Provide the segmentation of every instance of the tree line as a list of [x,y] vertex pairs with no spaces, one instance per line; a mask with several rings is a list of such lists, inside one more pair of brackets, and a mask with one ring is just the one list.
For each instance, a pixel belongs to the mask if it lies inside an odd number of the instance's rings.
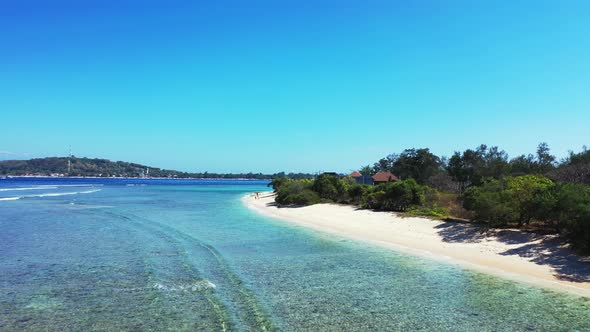
[[[129,177],[133,178],[138,177],[177,178],[232,179],[252,179],[267,180],[277,177],[288,177],[294,179],[308,178],[313,175],[306,173],[289,173],[287,174],[283,172],[271,174],[255,173],[226,173],[204,172],[186,172],[156,168],[134,163],[95,158],[61,157],[49,157],[47,158],[39,158],[27,160],[12,160],[0,161],[0,175],[7,176],[35,175],[42,176],[60,175],[69,176],[106,177]],[[70,165],[68,169],[68,161]]]
[[534,154],[520,155],[511,159],[506,152],[495,146],[480,145],[475,148],[456,152],[449,158],[436,156],[427,148],[405,150],[398,154],[391,154],[370,165],[360,168],[361,174],[370,175],[380,171],[389,171],[402,180],[372,186],[359,184],[351,177],[326,174],[306,179],[291,179],[287,177],[276,177],[270,184],[276,193],[276,202],[280,205],[306,205],[327,202],[333,202],[356,205],[362,208],[403,212],[413,215],[433,216],[443,218],[460,218],[486,224],[491,227],[514,227],[555,232],[559,233],[581,252],[590,253],[590,150],[584,147],[579,153],[570,152],[566,158],[559,160],[553,155],[546,143],[540,143]]

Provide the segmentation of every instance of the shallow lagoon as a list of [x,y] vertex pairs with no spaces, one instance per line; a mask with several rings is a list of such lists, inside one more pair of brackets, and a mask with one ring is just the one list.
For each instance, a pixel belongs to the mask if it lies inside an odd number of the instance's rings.
[[[18,191],[20,199],[0,201],[0,330],[63,330],[154,330],[284,330],[359,331],[374,330],[555,331],[590,330],[590,300],[504,280],[441,263],[404,255],[300,228],[258,215],[241,205],[240,198],[247,192],[266,190],[263,182],[135,181],[92,181],[93,187],[60,187],[65,184],[85,184],[78,180],[65,180],[49,183],[44,180],[13,181],[0,183],[1,188],[30,187],[53,184],[57,187]],[[1,197],[14,197],[15,190],[0,192]],[[90,192],[38,197],[40,193],[58,194],[73,192]]]

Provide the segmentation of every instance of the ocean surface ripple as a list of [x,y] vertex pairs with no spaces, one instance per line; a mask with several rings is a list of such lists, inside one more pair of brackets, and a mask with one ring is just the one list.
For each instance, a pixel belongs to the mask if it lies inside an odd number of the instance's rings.
[[378,331],[590,331],[590,299],[517,283],[438,262],[406,255],[303,229],[261,216],[242,206],[240,198],[247,193],[267,190],[265,182],[162,181],[152,182],[101,180],[34,180],[27,179],[6,184],[0,180],[0,189],[22,188],[22,190],[0,190],[0,298],[0,331]]

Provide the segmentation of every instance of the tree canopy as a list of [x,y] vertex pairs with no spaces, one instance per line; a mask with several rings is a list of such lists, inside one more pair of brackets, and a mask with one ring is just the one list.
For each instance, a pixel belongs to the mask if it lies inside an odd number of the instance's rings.
[[510,160],[507,153],[496,146],[480,145],[474,148],[456,152],[449,158],[436,156],[428,148],[406,149],[399,153],[394,153],[380,159],[371,166],[365,166],[360,169],[361,174],[370,175],[380,171],[389,171],[402,180],[373,186],[358,184],[350,177],[340,177],[333,174],[324,174],[309,180],[293,180],[285,178],[277,178],[271,183],[277,194],[276,203],[290,205],[305,205],[326,202],[354,204],[362,208],[402,212],[417,215],[440,217],[458,217],[484,223],[492,227],[533,227],[553,230],[559,233],[581,251],[590,252],[590,168],[590,152],[585,147],[581,153],[570,153],[569,157],[559,162],[550,152],[549,145],[540,142],[534,154],[520,155]]

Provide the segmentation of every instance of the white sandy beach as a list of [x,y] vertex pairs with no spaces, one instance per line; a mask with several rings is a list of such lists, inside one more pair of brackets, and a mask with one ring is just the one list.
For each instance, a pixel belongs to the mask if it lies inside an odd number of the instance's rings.
[[544,236],[513,230],[488,230],[468,224],[456,222],[446,222],[415,217],[403,218],[393,213],[359,210],[352,206],[325,204],[294,208],[277,208],[274,204],[274,196],[270,193],[262,193],[260,199],[256,199],[251,195],[244,196],[243,201],[246,206],[262,214],[319,231],[329,233],[415,255],[423,256],[491,274],[544,287],[548,287],[565,291],[578,295],[590,297],[590,260],[573,254],[568,248],[563,247],[555,236]]

